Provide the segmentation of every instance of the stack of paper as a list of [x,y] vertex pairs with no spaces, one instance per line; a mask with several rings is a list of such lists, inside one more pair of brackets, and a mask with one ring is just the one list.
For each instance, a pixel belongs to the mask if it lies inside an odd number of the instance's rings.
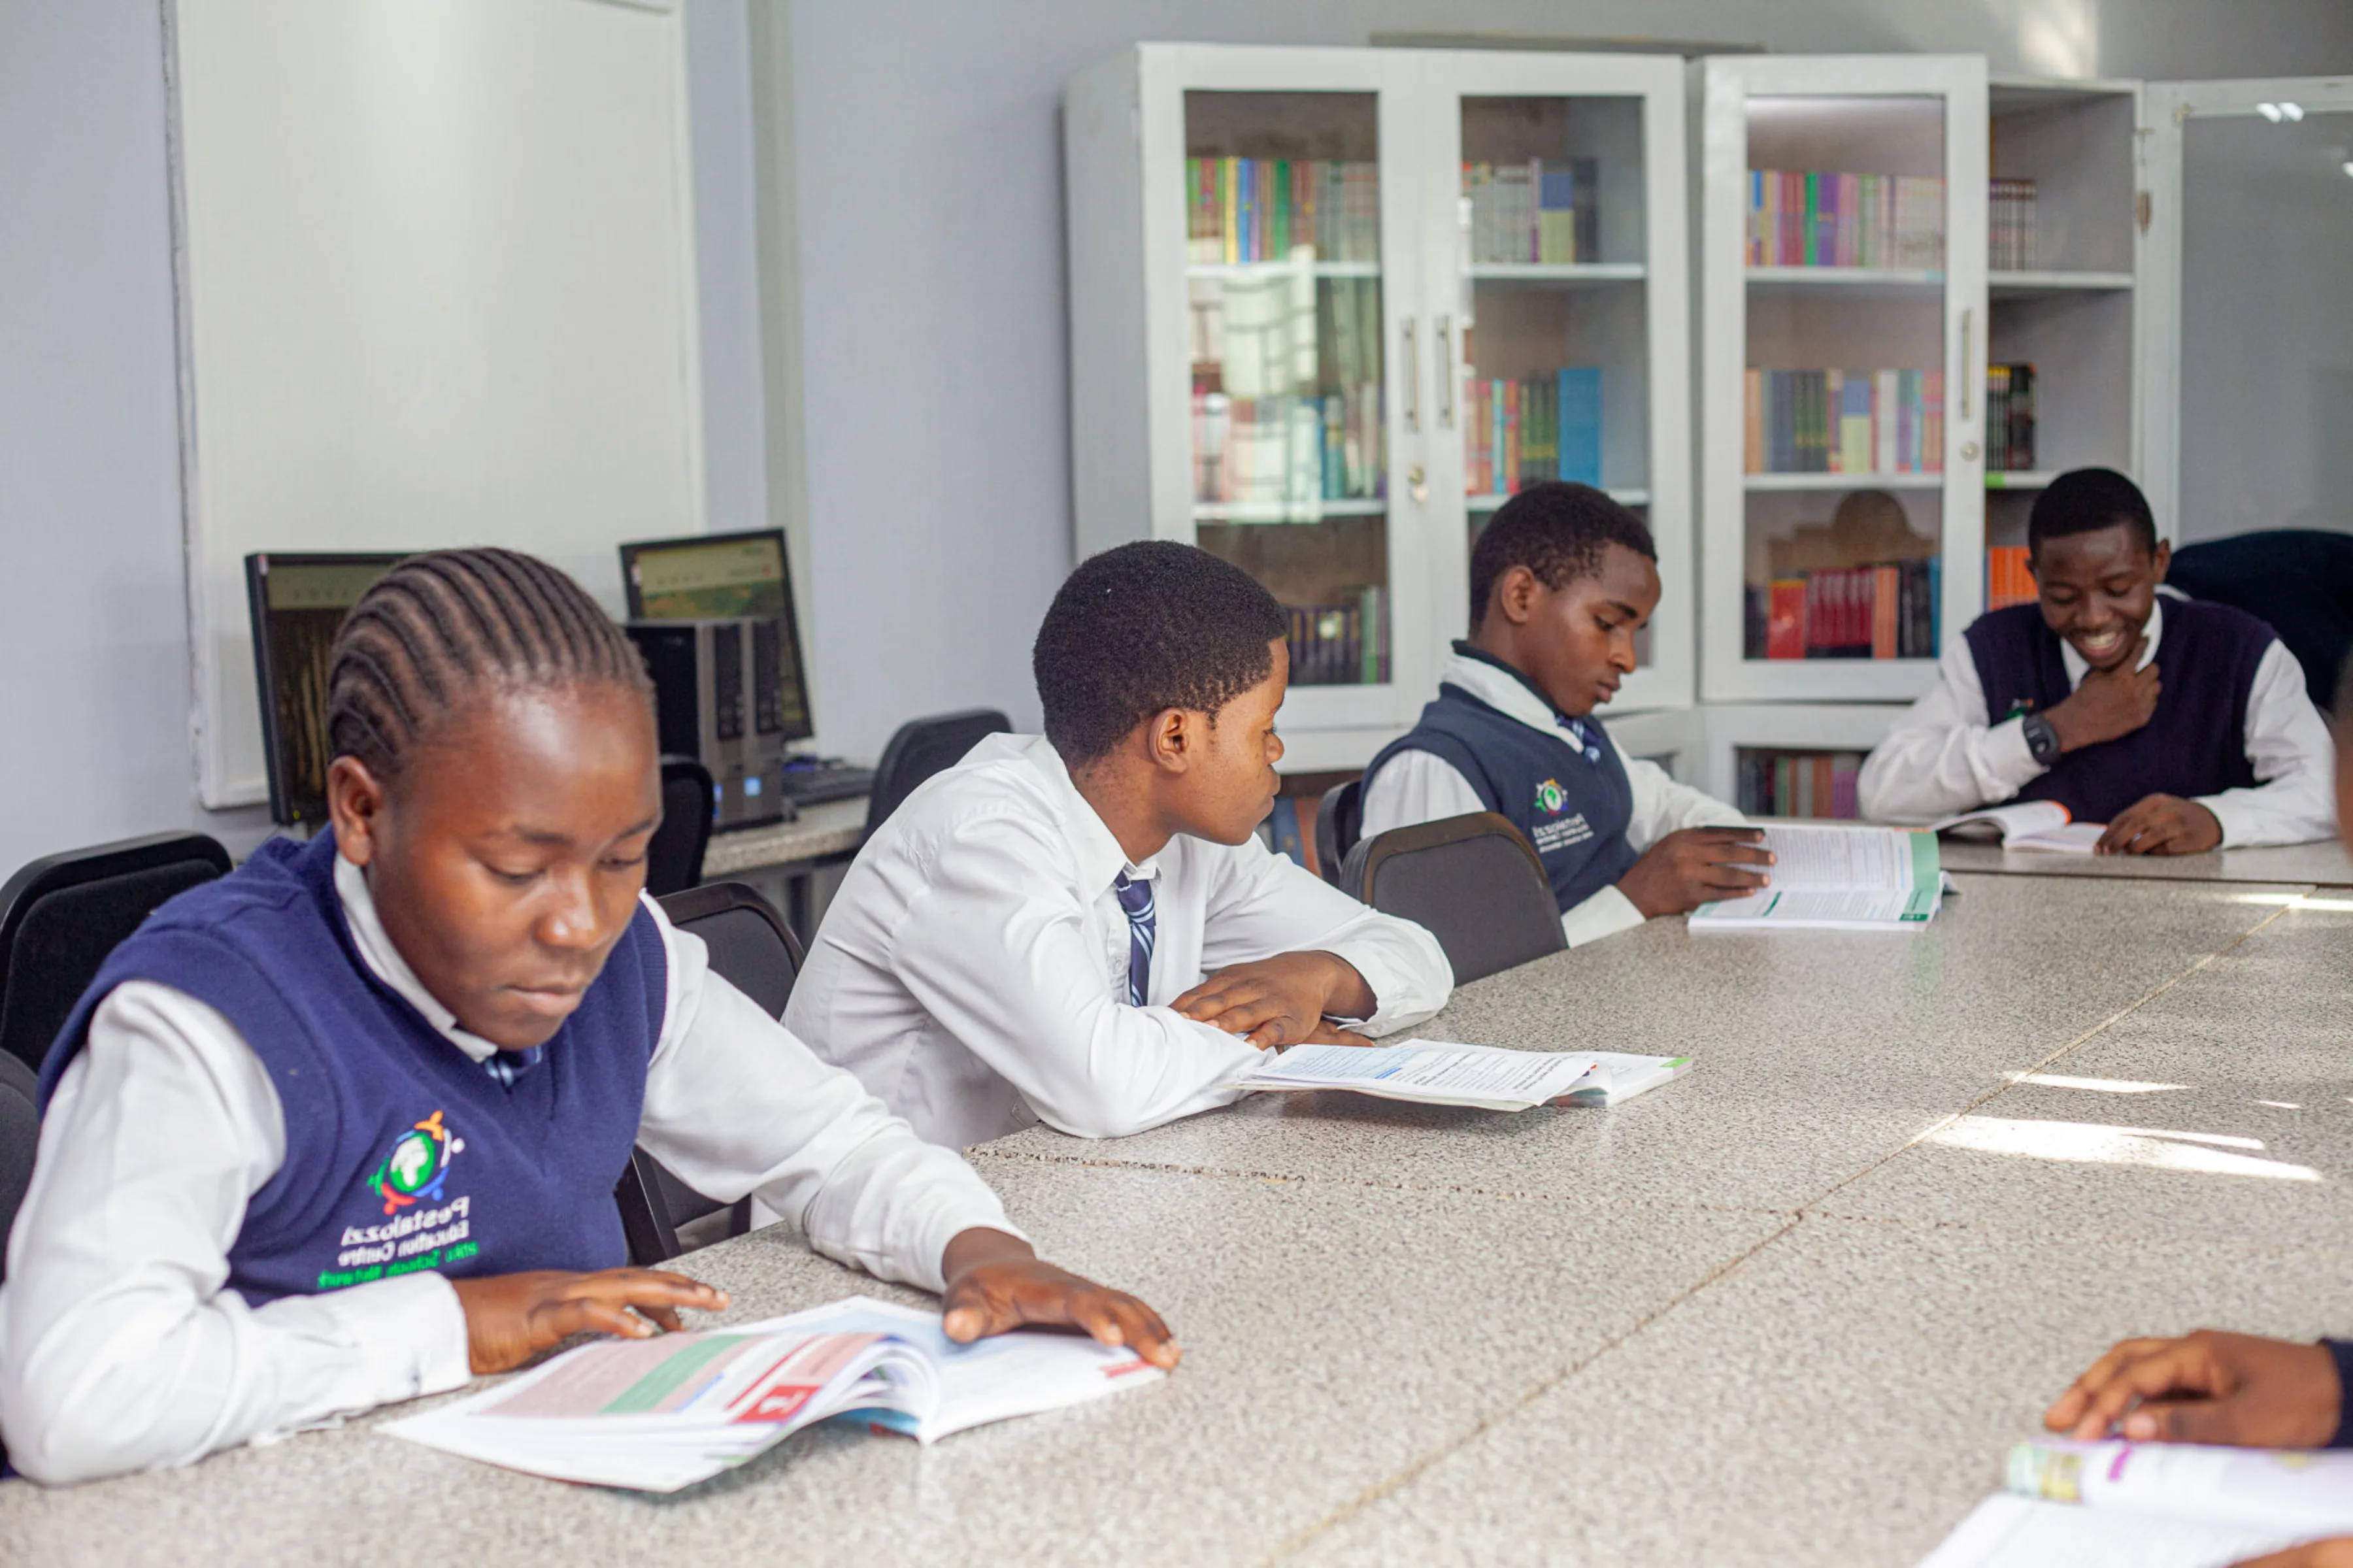
[[2057,802],[2039,801],[1993,807],[1950,816],[1930,825],[1930,831],[1977,837],[1988,831],[1999,837],[2004,849],[2079,854],[2094,854],[2105,825],[2073,823],[2068,807]]
[[1370,1047],[1300,1046],[1262,1060],[1239,1084],[1245,1090],[1341,1089],[1409,1101],[1516,1111],[1551,1101],[1603,1107],[1619,1103],[1677,1076],[1688,1068],[1690,1059],[1588,1052],[1546,1053],[1411,1039],[1398,1044]]
[[1018,1332],[960,1345],[945,1338],[939,1316],[858,1297],[796,1315],[727,1329],[589,1344],[471,1397],[381,1427],[386,1433],[487,1463],[562,1479],[659,1492],[675,1491],[741,1463],[806,1426],[848,1411],[926,1443],[973,1426],[1082,1402],[1163,1375],[1132,1351],[1068,1335]]
[[1777,929],[1916,930],[1932,919],[1941,906],[1943,880],[1935,835],[1925,830],[1806,824],[1774,824],[1763,826],[1764,845],[1776,858],[1766,889],[1745,898],[1704,903],[1688,918],[1691,931]]

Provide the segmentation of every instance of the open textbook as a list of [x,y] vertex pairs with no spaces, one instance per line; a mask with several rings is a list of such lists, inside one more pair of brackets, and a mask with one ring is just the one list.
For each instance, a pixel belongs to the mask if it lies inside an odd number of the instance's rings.
[[1301,1045],[1262,1060],[1239,1081],[1239,1088],[1260,1091],[1338,1089],[1417,1102],[1516,1111],[1551,1101],[1607,1108],[1677,1077],[1690,1066],[1690,1059],[1601,1052],[1543,1053],[1409,1038],[1398,1044],[1369,1047]]
[[1071,1335],[1018,1331],[961,1345],[945,1337],[939,1315],[856,1296],[801,1313],[720,1330],[667,1334],[643,1341],[602,1339],[477,1394],[380,1427],[383,1432],[477,1460],[559,1479],[657,1492],[675,1491],[744,1462],[803,1427],[845,1412],[925,1443],[981,1424],[1077,1404],[1162,1376],[1133,1351]]
[[1926,1568],[2215,1568],[2316,1538],[2353,1532],[2353,1452],[2309,1452],[2176,1445],[2048,1440],[2017,1444],[2008,1458],[2005,1491],[1983,1501],[1921,1565]]
[[1953,832],[1965,837],[1998,836],[2003,848],[2074,854],[2093,854],[2106,825],[2073,823],[2067,806],[2053,801],[2033,801],[1986,808],[1949,816],[1930,825],[1930,832]]
[[1704,904],[1688,918],[1692,931],[1775,929],[1915,930],[1929,921],[1941,906],[1943,879],[1935,835],[1927,830],[1873,826],[1788,823],[1763,825],[1764,846],[1776,856],[1767,888],[1747,897]]

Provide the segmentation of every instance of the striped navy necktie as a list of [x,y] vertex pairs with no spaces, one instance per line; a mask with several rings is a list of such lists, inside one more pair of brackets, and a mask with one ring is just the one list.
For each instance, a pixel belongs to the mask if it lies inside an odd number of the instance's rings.
[[1570,716],[1556,714],[1556,722],[1565,730],[1589,763],[1599,765],[1602,753],[1599,741],[1588,731],[1584,721]]
[[1150,966],[1155,934],[1156,921],[1152,880],[1131,878],[1126,871],[1120,872],[1114,881],[1115,895],[1127,918],[1130,930],[1130,961],[1127,979],[1130,1005],[1140,1007],[1147,1005]]
[[533,1047],[519,1050],[498,1050],[481,1063],[485,1071],[503,1087],[511,1089],[520,1077],[538,1065],[543,1057],[544,1047]]

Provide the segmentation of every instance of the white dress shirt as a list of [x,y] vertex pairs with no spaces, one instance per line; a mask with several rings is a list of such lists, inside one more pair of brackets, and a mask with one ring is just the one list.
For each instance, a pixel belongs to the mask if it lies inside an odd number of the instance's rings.
[[[466,1321],[451,1283],[430,1270],[252,1307],[224,1283],[248,1200],[280,1169],[287,1142],[280,1103],[260,1058],[220,1012],[160,983],[127,982],[103,999],[47,1110],[31,1185],[11,1236],[0,1300],[0,1432],[18,1469],[52,1484],[176,1464],[382,1404],[458,1387],[470,1376]],[[846,1074],[825,1066],[738,989],[709,971],[704,942],[673,928],[652,902],[669,958],[665,1018],[649,1069],[639,1142],[693,1188],[729,1201],[749,1192],[797,1223],[816,1250],[882,1277],[940,1289],[942,1253],[954,1235],[975,1226],[1011,1231],[999,1200],[954,1152],[923,1143]],[[372,970],[470,1058],[485,1062],[496,1047],[464,1030],[420,983],[384,931],[359,867],[338,860],[335,881],[356,945]]]
[[[1913,705],[1867,758],[1858,780],[1858,805],[1864,817],[1891,823],[1923,824],[2010,799],[2046,770],[2034,760],[2024,736],[2022,715],[1992,724],[1975,660],[1965,637],[1952,637],[1940,656],[1938,683]],[[2326,724],[2310,700],[2300,663],[2275,637],[2258,661],[2248,702],[2242,744],[2258,785],[2197,798],[2221,824],[2223,847],[2245,847],[2305,842],[2335,837],[2334,748]],[[2165,598],[2180,595],[2161,588],[2146,626],[2147,644],[2138,668],[2156,658],[2163,630]],[[2074,647],[2063,642],[2061,657],[2072,691],[2089,668]]]
[[[1256,840],[1229,847],[1179,835],[1146,864],[1133,866],[1044,736],[996,735],[983,740],[960,763],[913,794],[862,850],[829,906],[787,1010],[786,1022],[826,1058],[848,1068],[927,1139],[964,1146],[1041,1122],[1080,1137],[1124,1135],[1235,1100],[1232,1080],[1261,1056],[1240,1037],[1178,1015],[1167,1005],[1219,968],[1295,951],[1327,951],[1355,966],[1378,1004],[1362,1027],[1377,1035],[1423,1021],[1446,1002],[1452,973],[1435,939],[1419,926],[1368,910]],[[1120,873],[1153,881],[1157,929],[1145,1007],[1128,1004],[1129,922],[1113,890]]]
[[[1361,834],[1366,837],[1396,827],[1488,810],[1477,791],[1457,768],[1432,752],[1411,749],[1398,752],[1364,782]],[[1657,764],[1620,754],[1632,794],[1632,813],[1625,835],[1638,854],[1671,833],[1688,827],[1745,825],[1740,812],[1699,790],[1677,783]],[[1567,740],[1551,706],[1510,674],[1487,662],[1457,652],[1450,655],[1440,671],[1441,683],[1455,685],[1497,710],[1546,734]],[[1562,914],[1564,934],[1573,948],[1644,923],[1645,917],[1617,887],[1600,889]]]

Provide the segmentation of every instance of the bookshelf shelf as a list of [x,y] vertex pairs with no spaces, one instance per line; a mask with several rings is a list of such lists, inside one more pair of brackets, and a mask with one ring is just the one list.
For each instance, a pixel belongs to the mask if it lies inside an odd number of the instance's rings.
[[1872,291],[1936,290],[1944,288],[1946,279],[1943,270],[1919,268],[1805,266],[1751,266],[1743,269],[1745,280],[1752,289],[1826,289]]
[[1940,490],[1947,479],[1941,472],[1903,472],[1879,473],[1752,473],[1742,476],[1742,489],[1750,492],[1803,492],[1877,489]]
[[2131,289],[2135,285],[2135,275],[2126,271],[2016,269],[1989,271],[1989,292],[1996,299],[2021,299],[2081,292],[2104,292]]
[[[1605,490],[1611,499],[1629,508],[1641,508],[1651,504],[1651,492],[1646,488],[1615,488]],[[1512,498],[1508,494],[1489,493],[1466,497],[1466,509],[1474,513],[1493,512]]]
[[1243,567],[1288,610],[1294,679],[1282,717],[1289,771],[1357,767],[1414,721],[1463,621],[1470,536],[1489,513],[1465,495],[1556,477],[1592,479],[1641,503],[1668,569],[1643,665],[1623,686],[1611,712],[1687,708],[1694,693],[1684,65],[1668,58],[1146,44],[1096,63],[1068,82],[1063,115],[1071,303],[1072,480],[1081,554],[1144,536],[1192,542]]

